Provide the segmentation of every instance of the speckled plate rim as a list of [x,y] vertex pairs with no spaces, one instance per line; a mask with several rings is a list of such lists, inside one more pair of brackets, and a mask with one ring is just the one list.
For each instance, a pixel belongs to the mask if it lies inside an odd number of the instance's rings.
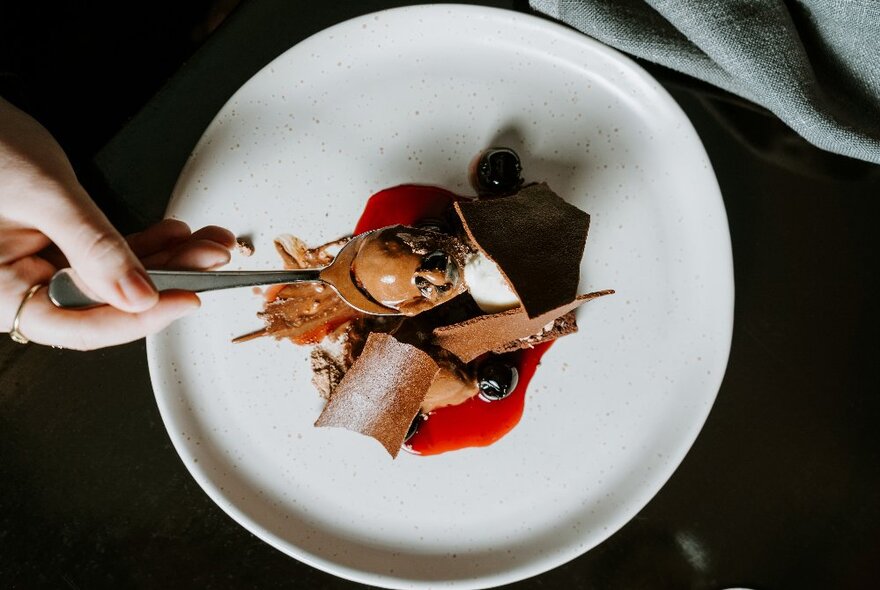
[[[559,551],[494,575],[468,579],[422,580],[377,574],[347,567],[321,555],[302,550],[258,524],[220,492],[209,475],[196,466],[186,464],[196,481],[215,502],[235,520],[267,543],[311,566],[353,581],[392,588],[447,587],[488,588],[518,581],[555,568],[579,556],[611,536],[631,519],[663,486],[684,458],[703,426],[724,376],[724,366],[710,378],[711,400],[700,419],[692,422],[688,443],[678,456],[667,462],[664,471],[655,475],[656,487],[644,486],[631,501],[632,510],[622,512],[617,522],[607,528],[601,539],[593,539],[585,546],[571,545],[567,551]],[[616,62],[618,66],[636,79],[656,85],[656,81],[632,60],[617,51],[559,24],[517,13],[515,18],[528,20],[532,26],[539,26],[583,45],[584,49]],[[726,359],[729,355],[733,326],[734,289],[732,256],[728,229],[727,235],[718,236],[720,273],[729,285],[729,300],[718,304],[725,313],[717,321],[728,326],[726,341],[717,343]],[[148,359],[150,371],[157,394],[157,403],[175,449],[183,457],[187,452],[187,444],[173,427],[176,417],[156,385],[160,374],[164,369],[158,361],[157,338],[148,338]],[[413,16],[430,17],[432,11],[461,11],[461,17],[502,15],[511,19],[511,12],[493,8],[458,5],[429,5],[388,10],[376,14],[406,11]],[[699,139],[683,111],[661,86],[654,89],[659,106],[681,122],[700,151],[705,154]],[[706,196],[717,201],[717,212],[727,230],[726,214],[716,180],[714,194]],[[309,39],[325,35],[374,16],[366,15],[328,28]]]

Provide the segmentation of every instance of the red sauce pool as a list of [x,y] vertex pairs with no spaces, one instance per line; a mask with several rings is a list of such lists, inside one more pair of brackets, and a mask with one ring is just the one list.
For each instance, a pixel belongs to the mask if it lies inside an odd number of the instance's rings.
[[542,356],[551,345],[552,341],[513,353],[513,357],[519,373],[519,379],[516,389],[505,399],[493,401],[486,401],[476,396],[457,406],[449,406],[432,411],[422,423],[414,436],[406,443],[405,448],[413,453],[421,455],[433,455],[464,448],[488,446],[506,435],[520,420],[524,411],[525,391],[539,364]]
[[[523,414],[526,389],[540,362],[541,358],[553,342],[548,342],[529,349],[520,350],[512,355],[519,373],[518,385],[512,394],[503,400],[487,402],[477,396],[459,405],[440,408],[431,412],[415,434],[404,446],[407,450],[420,455],[434,455],[463,448],[487,446],[497,441],[510,431],[520,420]],[[403,185],[379,191],[369,199],[355,229],[355,234],[395,224],[412,225],[423,219],[441,217],[453,202],[466,199],[439,187],[419,185]]]
[[467,199],[439,187],[420,185],[402,185],[380,191],[369,198],[364,210],[354,230],[355,235],[371,230],[393,225],[413,225],[417,222],[429,218],[441,218],[453,202]]

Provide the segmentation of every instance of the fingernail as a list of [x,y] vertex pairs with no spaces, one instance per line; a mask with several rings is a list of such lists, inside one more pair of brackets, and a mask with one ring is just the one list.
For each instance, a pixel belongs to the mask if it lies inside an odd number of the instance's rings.
[[223,266],[229,263],[231,259],[231,254],[227,251],[225,252],[218,252],[214,258],[214,262],[210,266],[211,269],[218,267]]
[[131,269],[117,284],[124,298],[132,305],[140,307],[148,307],[156,302],[157,292],[147,277],[140,271],[136,269]]

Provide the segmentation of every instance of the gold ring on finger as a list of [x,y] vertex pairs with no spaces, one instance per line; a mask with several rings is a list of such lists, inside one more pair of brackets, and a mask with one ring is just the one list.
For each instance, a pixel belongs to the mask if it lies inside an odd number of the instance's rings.
[[20,344],[25,344],[29,343],[29,339],[20,331],[20,325],[22,313],[27,302],[35,295],[37,291],[45,285],[44,283],[38,283],[29,288],[22,300],[13,319],[12,328],[9,334],[12,340]]

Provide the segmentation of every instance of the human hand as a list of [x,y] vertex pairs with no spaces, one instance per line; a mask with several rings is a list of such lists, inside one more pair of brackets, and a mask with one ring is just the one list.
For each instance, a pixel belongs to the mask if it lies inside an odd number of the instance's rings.
[[45,288],[37,290],[21,309],[19,329],[31,342],[84,350],[128,342],[157,331],[200,305],[196,294],[180,291],[156,293],[143,268],[209,269],[227,263],[236,238],[227,230],[210,225],[193,233],[183,222],[168,219],[124,240],[84,191],[61,148],[40,124],[0,98],[0,331],[10,332],[17,310],[33,285],[46,283],[58,268],[71,265],[88,287],[110,304],[87,310],[58,310],[49,300]]

